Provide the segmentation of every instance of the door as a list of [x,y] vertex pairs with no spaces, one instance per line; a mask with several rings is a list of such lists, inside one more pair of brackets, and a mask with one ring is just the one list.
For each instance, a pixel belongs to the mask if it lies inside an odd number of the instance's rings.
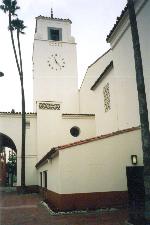
[[128,167],[126,168],[127,180],[128,191],[129,205],[129,219],[131,223],[136,224],[142,225],[144,221],[144,199],[145,195],[144,182],[144,167],[142,166],[131,166],[133,167]]

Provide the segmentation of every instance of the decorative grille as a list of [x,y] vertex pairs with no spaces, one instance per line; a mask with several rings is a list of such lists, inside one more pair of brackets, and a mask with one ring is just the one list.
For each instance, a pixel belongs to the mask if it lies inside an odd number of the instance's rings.
[[109,83],[108,83],[104,86],[103,90],[104,100],[104,104],[105,112],[109,111],[111,109],[110,100],[110,94],[109,87]]
[[44,109],[49,110],[60,110],[60,104],[56,104],[46,103],[39,103],[39,109],[43,109],[46,110]]

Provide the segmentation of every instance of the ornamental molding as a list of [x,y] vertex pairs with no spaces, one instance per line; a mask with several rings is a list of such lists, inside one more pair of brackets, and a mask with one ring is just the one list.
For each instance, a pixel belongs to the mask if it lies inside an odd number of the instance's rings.
[[62,114],[62,119],[95,119],[95,114]]
[[39,109],[48,110],[60,110],[60,104],[44,103],[39,103]]

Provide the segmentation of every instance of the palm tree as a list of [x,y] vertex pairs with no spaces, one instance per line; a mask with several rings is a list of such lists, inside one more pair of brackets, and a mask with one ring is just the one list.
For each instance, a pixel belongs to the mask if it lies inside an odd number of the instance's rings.
[[149,126],[148,113],[146,97],[144,80],[143,71],[142,59],[141,54],[139,37],[137,24],[136,17],[133,0],[128,0],[128,9],[131,28],[132,37],[134,54],[135,63],[136,77],[138,95],[139,105],[139,110],[141,127],[142,145],[143,152],[144,168],[144,177],[145,197],[145,223],[143,224],[150,224],[150,173],[150,135]]
[[[17,18],[13,19],[12,18],[17,16],[16,11],[21,8],[18,6],[17,5],[17,1],[15,0],[4,0],[2,1],[3,5],[0,5],[0,8],[5,12],[3,13],[8,13],[9,23],[9,29],[11,36],[12,45],[18,71],[21,85],[22,103],[22,149],[21,156],[22,160],[21,167],[21,183],[22,191],[26,190],[25,189],[25,127],[26,123],[25,106],[25,98],[23,80],[23,76],[22,59],[20,41],[20,33],[23,34],[24,34],[23,30],[26,28],[23,21]],[[15,44],[13,32],[16,30],[17,32],[17,47],[16,46]],[[18,47],[18,55],[17,52],[17,48]]]

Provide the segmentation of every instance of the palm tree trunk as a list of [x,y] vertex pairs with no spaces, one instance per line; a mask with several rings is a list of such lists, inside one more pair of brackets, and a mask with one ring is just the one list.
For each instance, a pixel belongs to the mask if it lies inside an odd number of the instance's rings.
[[[21,71],[20,72],[20,68],[17,55],[14,41],[13,33],[11,28],[10,29],[11,39],[14,53],[17,67],[19,75]],[[11,27],[11,15],[10,10],[9,13],[9,27]]]
[[21,173],[21,186],[24,190],[25,186],[25,132],[26,126],[25,128],[26,123],[25,110],[25,98],[24,94],[23,81],[22,82],[21,86],[22,100],[22,152],[21,156],[22,160]]
[[21,86],[22,102],[22,151],[21,156],[22,160],[21,171],[21,185],[22,189],[25,189],[25,144],[26,128],[26,123],[25,106],[25,97],[24,92],[23,77],[22,60],[21,52],[20,41],[19,35],[19,31],[17,29],[17,36],[18,46],[20,62],[20,71],[21,69],[20,78]]
[[134,3],[133,0],[128,0],[128,8],[130,21],[132,36],[134,55],[135,62],[136,78],[138,95],[139,105],[139,110],[141,127],[142,145],[143,152],[144,168],[144,176],[145,196],[145,210],[144,214],[145,218],[145,224],[150,224],[150,138],[149,125],[148,114],[147,103],[146,99],[145,86],[143,72],[142,58],[141,55],[140,44],[138,30],[135,11],[134,7]]
[[[20,78],[21,87],[22,101],[22,139],[21,156],[21,186],[23,190],[25,186],[25,132],[26,126],[25,128],[26,123],[25,110],[25,99],[23,83],[23,76],[22,63],[21,50],[20,45],[19,32],[17,32],[18,48],[19,49],[20,65],[19,64],[17,55],[14,40],[13,33],[11,27],[10,29],[11,39],[14,53],[17,66],[18,71]],[[11,25],[11,14],[9,11],[9,28]]]

